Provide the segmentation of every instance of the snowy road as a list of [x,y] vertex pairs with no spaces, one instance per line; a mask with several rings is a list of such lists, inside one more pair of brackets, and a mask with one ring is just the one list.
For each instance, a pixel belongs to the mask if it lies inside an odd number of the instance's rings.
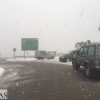
[[0,66],[0,75],[1,77],[4,72],[6,70]]
[[100,94],[99,96],[100,90],[100,78],[89,79],[85,76],[85,72],[84,69],[80,69],[80,72],[73,70],[72,66],[67,65],[67,63],[62,63],[58,61],[57,60],[57,59],[52,60],[44,60],[24,61],[7,61],[9,60],[0,61],[0,66],[5,69],[5,70],[1,77],[0,78],[0,88],[6,88],[8,91],[9,96],[8,100],[85,100],[100,100]]
[[55,57],[55,59],[48,59],[38,60],[34,58],[24,58],[26,59],[22,58],[10,59],[6,59],[7,61],[18,62],[31,62],[35,61],[36,62],[40,62],[51,63],[55,63],[68,65],[72,65],[72,62],[67,62],[65,63],[59,62],[59,57]]

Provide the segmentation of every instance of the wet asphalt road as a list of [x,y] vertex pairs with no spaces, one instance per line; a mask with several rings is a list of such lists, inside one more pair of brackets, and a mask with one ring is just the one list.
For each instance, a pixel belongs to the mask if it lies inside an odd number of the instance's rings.
[[8,62],[4,60],[0,60],[0,66],[4,67],[6,71],[5,72],[0,79],[0,88],[3,89],[8,89],[8,100],[100,100],[100,78],[98,77],[93,78],[95,79],[90,79],[86,78],[84,69],[82,67],[80,71],[81,72],[76,72],[71,66],[60,64],[51,63],[37,62]]

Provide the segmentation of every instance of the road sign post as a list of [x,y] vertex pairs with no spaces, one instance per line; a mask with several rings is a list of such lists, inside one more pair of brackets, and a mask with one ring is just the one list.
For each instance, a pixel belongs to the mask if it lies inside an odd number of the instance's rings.
[[16,48],[13,48],[14,54],[14,58],[15,60],[15,56]]
[[24,60],[25,58],[25,50],[24,52]]

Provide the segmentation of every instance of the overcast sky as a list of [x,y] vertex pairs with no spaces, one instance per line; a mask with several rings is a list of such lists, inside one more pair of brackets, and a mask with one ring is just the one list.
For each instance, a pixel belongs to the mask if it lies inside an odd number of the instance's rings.
[[98,31],[98,29],[100,25],[100,0],[0,0],[0,52],[3,57],[9,57],[13,56],[13,52],[11,48],[16,47],[17,49],[16,55],[23,55],[23,53],[21,50],[21,38],[39,38],[39,49],[42,50],[57,50],[57,52],[67,52],[67,51],[75,49],[75,43],[77,42],[89,40],[89,39],[94,42],[100,42],[100,31]]

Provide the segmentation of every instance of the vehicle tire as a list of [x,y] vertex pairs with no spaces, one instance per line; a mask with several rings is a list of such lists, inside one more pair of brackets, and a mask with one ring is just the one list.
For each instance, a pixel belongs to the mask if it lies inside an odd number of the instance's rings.
[[89,66],[89,64],[86,64],[85,71],[86,75],[88,78],[92,78],[93,76],[92,77],[92,72]]
[[54,59],[53,55],[51,58],[52,59]]
[[73,69],[78,70],[80,67],[81,66],[74,61],[76,60],[72,60],[72,65]]
[[41,58],[42,61],[44,58]]
[[50,59],[54,59],[53,55]]
[[40,60],[39,56],[37,59]]

